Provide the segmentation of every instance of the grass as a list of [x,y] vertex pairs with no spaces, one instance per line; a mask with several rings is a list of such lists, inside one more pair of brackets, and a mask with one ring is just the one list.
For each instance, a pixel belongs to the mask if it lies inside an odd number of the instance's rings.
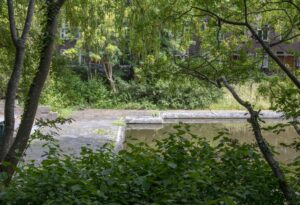
[[53,109],[53,111],[57,112],[60,117],[66,118],[70,118],[75,111],[77,110],[79,110],[73,107],[67,107],[65,108],[61,108]]
[[[258,84],[253,84],[247,83],[247,84],[235,87],[236,92],[237,92],[244,101],[247,101],[254,105],[256,109],[260,109],[265,110],[269,109],[270,105],[270,104],[267,98],[263,98],[265,97],[259,95],[257,90],[258,88]],[[229,92],[229,91],[224,88],[223,89],[224,95],[222,99],[221,99],[216,103],[213,104],[209,106],[209,109],[216,110],[244,110],[244,107],[243,107],[236,102],[236,101]]]

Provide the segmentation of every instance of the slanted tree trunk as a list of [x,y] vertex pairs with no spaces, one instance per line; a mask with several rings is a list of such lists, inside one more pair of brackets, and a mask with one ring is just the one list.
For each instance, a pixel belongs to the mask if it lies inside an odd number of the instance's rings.
[[246,26],[249,30],[253,36],[260,44],[265,51],[276,63],[279,67],[290,79],[299,90],[300,88],[300,82],[299,80],[292,72],[274,53],[269,46],[269,45],[264,42],[258,35],[251,25],[250,25],[247,21]]
[[7,173],[8,177],[5,183],[8,185],[15,171],[14,169],[18,164],[20,155],[22,155],[26,149],[35,117],[38,106],[39,99],[45,82],[49,72],[52,56],[57,28],[58,15],[61,8],[65,1],[66,0],[49,0],[47,6],[47,10],[45,30],[43,36],[43,45],[40,56],[40,60],[37,72],[31,84],[27,100],[26,101],[23,116],[17,133],[16,138],[8,153],[5,157],[4,161],[10,165],[5,166],[0,164],[0,170]]
[[15,19],[14,8],[13,0],[7,0],[8,12],[10,26],[11,36],[13,42],[16,50],[14,63],[13,70],[8,83],[6,92],[5,101],[5,127],[4,136],[0,140],[0,161],[4,161],[3,160],[9,149],[9,147],[13,138],[15,123],[15,102],[16,96],[24,62],[25,53],[25,49],[27,38],[31,25],[34,9],[35,0],[30,0],[27,11],[27,16],[25,22],[23,31],[21,37],[19,37],[17,32]]
[[262,134],[260,125],[258,121],[259,119],[259,112],[254,110],[251,104],[242,100],[239,96],[235,91],[234,88],[229,85],[225,77],[222,77],[219,81],[224,84],[224,85],[230,92],[237,102],[248,110],[250,117],[248,120],[252,127],[253,132],[255,136],[255,138],[260,150],[262,153],[265,159],[271,168],[275,177],[276,177],[279,183],[279,186],[287,201],[289,205],[295,205],[299,204],[296,200],[296,195],[294,191],[288,184],[286,180],[285,176],[280,167],[278,163],[275,159],[267,143],[263,137]]

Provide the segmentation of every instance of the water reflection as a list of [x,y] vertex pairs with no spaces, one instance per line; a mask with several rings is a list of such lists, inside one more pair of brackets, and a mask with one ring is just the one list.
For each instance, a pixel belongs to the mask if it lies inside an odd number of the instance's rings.
[[[242,120],[202,120],[197,122],[185,121],[190,123],[191,127],[191,132],[196,135],[205,137],[211,140],[217,135],[220,130],[224,130],[224,128],[228,130],[232,138],[237,139],[241,142],[250,143],[254,143],[255,139],[250,126],[246,121]],[[160,139],[166,137],[168,132],[172,131],[175,121],[169,124],[157,125],[137,125],[133,127],[130,125],[126,131],[126,142],[134,143],[137,142],[144,142],[152,145],[154,139]],[[282,162],[288,163],[292,161],[298,154],[295,150],[279,145],[282,143],[290,144],[295,140],[293,139],[299,138],[293,127],[286,127],[284,131],[278,134],[273,133],[269,131],[263,131],[263,135],[270,145],[274,146],[275,150],[280,154],[275,157]],[[273,121],[268,121],[268,123],[264,124],[263,127],[274,125],[279,122]]]

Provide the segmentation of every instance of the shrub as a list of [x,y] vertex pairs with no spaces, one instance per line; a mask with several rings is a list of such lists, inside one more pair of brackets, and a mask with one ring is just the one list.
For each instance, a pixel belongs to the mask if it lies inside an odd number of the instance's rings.
[[222,92],[216,89],[208,87],[195,80],[188,79],[182,80],[178,83],[171,80],[162,79],[154,80],[150,82],[140,82],[138,83],[133,81],[128,83],[119,79],[117,80],[120,90],[120,94],[119,98],[124,102],[148,102],[154,105],[159,108],[164,109],[192,109],[203,108],[208,107],[211,103],[216,102],[218,98],[222,96]]
[[106,147],[95,151],[86,147],[82,148],[81,155],[76,157],[66,155],[61,158],[58,152],[49,152],[48,157],[38,166],[33,163],[22,167],[13,180],[11,186],[1,192],[0,198],[4,204],[121,204],[220,204],[265,204],[284,204],[284,199],[278,188],[278,184],[267,164],[262,160],[260,155],[253,145],[240,144],[225,137],[219,140],[214,147],[204,139],[190,134],[178,125],[175,133],[171,133],[168,138],[156,142],[154,148],[142,143],[137,145],[128,144],[128,148],[116,154],[110,149]]
[[69,67],[68,67],[64,61],[57,59],[54,63],[52,72],[42,96],[41,102],[52,106],[56,110],[60,108],[73,107],[110,107],[112,102],[111,97],[109,92],[104,84],[101,79],[95,78],[91,79],[88,81],[82,80],[79,74],[78,74]]
[[[109,87],[105,80],[104,76],[101,76],[99,70],[94,73],[94,77],[87,80],[87,71],[81,67],[71,66],[69,62],[60,57],[56,57],[53,62],[52,71],[41,100],[42,103],[50,105],[56,110],[62,108],[73,107],[112,108],[139,109],[192,109],[208,107],[211,103],[216,101],[223,94],[218,89],[214,89],[186,76],[180,76],[172,77],[165,74],[160,76],[160,71],[151,66],[142,71],[136,73],[137,79],[130,81],[123,80],[124,74],[122,70],[115,69],[114,75],[119,93],[111,93],[108,88]],[[163,64],[161,69],[166,69],[169,65]],[[137,72],[140,69],[136,68]]]

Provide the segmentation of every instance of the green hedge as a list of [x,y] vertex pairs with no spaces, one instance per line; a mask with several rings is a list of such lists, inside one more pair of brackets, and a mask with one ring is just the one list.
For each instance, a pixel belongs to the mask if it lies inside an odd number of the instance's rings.
[[4,204],[28,204],[37,205],[46,204],[50,205],[69,204],[100,204],[121,205],[144,204],[179,204],[241,204],[245,205],[249,204],[279,205],[284,203],[284,198],[278,188],[278,184],[271,171],[256,149],[251,145],[239,144],[235,141],[225,137],[214,142],[214,146],[202,138],[189,134],[183,127],[177,126],[176,131],[167,138],[157,142],[153,148],[144,144],[132,145],[116,154],[107,148],[94,151],[88,148],[82,148],[81,156],[62,156],[52,150],[46,159],[38,166],[33,164],[22,167],[14,179],[10,187],[1,192],[0,198]]

